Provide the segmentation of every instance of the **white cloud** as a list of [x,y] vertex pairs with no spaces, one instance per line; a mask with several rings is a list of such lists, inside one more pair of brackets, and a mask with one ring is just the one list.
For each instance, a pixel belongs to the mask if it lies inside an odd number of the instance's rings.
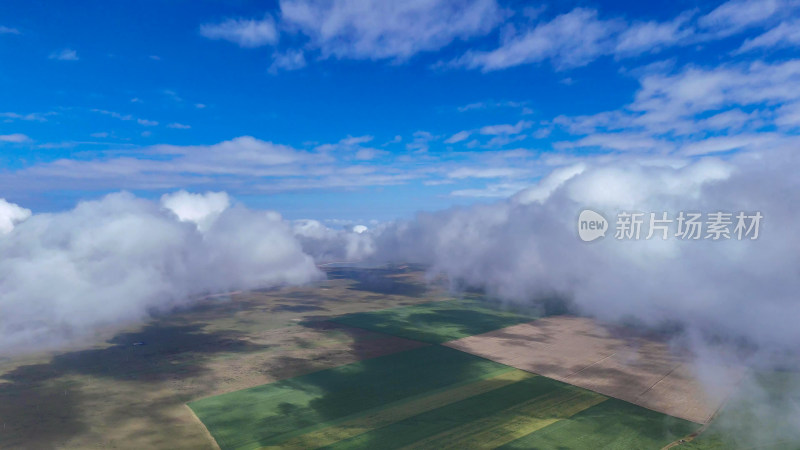
[[418,53],[443,48],[457,39],[465,39],[486,34],[500,22],[504,15],[495,0],[440,0],[418,1],[348,0],[333,0],[322,2],[303,0],[281,0],[282,25],[309,36],[311,45],[321,50],[323,57],[363,59],[386,59],[405,60]]
[[[800,200],[795,174],[800,168],[796,149],[779,152],[742,154],[727,162],[713,159],[665,163],[624,160],[575,166],[544,178],[536,187],[504,202],[420,214],[413,220],[392,225],[375,235],[375,260],[409,261],[431,265],[430,275],[444,274],[454,286],[483,288],[492,296],[523,302],[556,297],[571,303],[577,311],[607,320],[648,325],[679,324],[687,335],[747,344],[782,356],[794,350],[800,340],[800,330],[796,325],[800,304],[797,300],[800,279],[785,267],[800,267],[800,256],[795,250],[800,243],[795,224],[800,222],[800,211],[794,207]],[[618,211],[669,212],[672,219],[680,211],[732,211],[761,212],[764,218],[758,240],[703,241],[665,240],[617,241],[612,232]],[[583,207],[602,212],[611,223],[612,231],[602,240],[587,245],[576,236],[576,217]],[[753,307],[753,298],[758,298],[758,307]]]
[[561,149],[567,148],[598,147],[612,150],[629,151],[638,150],[652,152],[662,152],[674,148],[674,144],[645,135],[630,133],[621,132],[617,133],[600,133],[587,136],[576,141],[556,143],[555,147]]
[[776,110],[775,124],[780,127],[795,128],[800,126],[800,102],[794,102],[782,106]]
[[355,261],[363,259],[374,252],[372,235],[365,225],[356,225],[337,230],[329,228],[315,220],[305,219],[295,221],[293,225],[293,232],[307,254],[312,255],[317,262],[328,262]]
[[511,135],[518,134],[532,126],[532,122],[521,120],[514,124],[505,124],[485,126],[479,129],[479,133],[485,135]]
[[367,143],[373,141],[374,137],[370,135],[366,135],[362,136],[349,136],[339,141],[339,143],[348,146],[358,145]]
[[[238,207],[212,210],[219,216],[203,230],[190,223],[183,223],[171,212],[152,202],[123,193],[109,195],[98,201],[81,202],[74,210],[55,214],[36,214],[17,224],[10,233],[0,236],[0,298],[3,314],[0,318],[0,348],[4,354],[63,345],[93,334],[99,328],[117,327],[143,320],[153,312],[163,312],[191,302],[194,296],[215,292],[305,283],[322,277],[311,258],[302,251],[289,226],[276,213],[253,211]],[[174,208],[187,210],[182,201],[192,202],[197,199],[177,194],[171,198]]]
[[800,20],[783,22],[776,27],[754,38],[747,39],[735,53],[742,53],[758,49],[769,49],[796,46],[800,46]]
[[370,147],[364,147],[361,145],[373,141],[374,137],[370,135],[362,136],[348,136],[333,144],[326,144],[318,145],[315,150],[326,154],[333,153],[346,159],[353,159],[361,161],[367,161],[375,159],[380,156],[389,154],[388,152]]
[[0,26],[0,34],[20,34],[19,30],[18,29],[5,26]]
[[269,73],[274,74],[278,73],[280,70],[291,71],[300,69],[306,66],[306,62],[303,50],[294,50],[290,49],[282,53],[275,53],[273,56],[273,61],[268,70]]
[[420,130],[414,133],[412,141],[406,144],[406,150],[413,151],[419,153],[423,153],[428,151],[430,143],[440,137],[435,136],[429,132]]
[[522,114],[529,114],[533,112],[527,106],[529,102],[523,101],[485,101],[481,102],[475,102],[458,107],[456,111],[463,112],[499,108],[512,108],[521,109]]
[[752,26],[760,24],[771,18],[781,11],[786,12],[792,6],[790,1],[780,0],[729,0],[697,20],[698,26],[722,37],[730,35]]
[[117,112],[99,109],[93,109],[90,111],[94,112],[112,117],[119,120],[128,121],[133,120],[133,116],[129,114],[122,114]]
[[588,166],[584,163],[580,163],[556,169],[546,176],[541,179],[533,186],[528,187],[516,193],[513,199],[515,202],[521,204],[542,203],[550,197],[555,189],[561,186],[569,180],[585,171]]
[[49,59],[59,60],[64,61],[75,61],[79,60],[79,58],[76,51],[72,49],[65,49],[49,54]]
[[[668,47],[680,46],[720,39],[756,26],[763,26],[775,21],[782,14],[792,14],[800,4],[793,0],[730,0],[707,14],[696,19],[697,10],[688,10],[669,21],[632,21],[614,17],[602,19],[594,9],[577,8],[549,19],[542,19],[540,14],[532,25],[516,24],[501,35],[501,41],[495,49],[487,51],[471,50],[449,63],[440,63],[435,66],[464,67],[488,72],[526,64],[549,62],[559,71],[586,65],[603,56],[613,55],[617,58],[628,58],[647,53],[657,52]],[[743,51],[756,47],[772,45],[791,45],[796,42],[795,25],[786,25],[744,44]]]
[[630,105],[630,110],[646,112],[648,116],[644,119],[651,122],[663,122],[663,126],[677,119],[685,119],[699,113],[737,105],[755,105],[780,103],[800,98],[800,59],[770,64],[756,61],[748,65],[720,66],[712,69],[690,68],[673,75],[654,74],[646,76],[641,80],[642,87],[637,93],[634,103]]
[[582,8],[577,8],[569,12],[558,16],[548,22],[539,23],[531,29],[506,35],[498,48],[489,52],[470,51],[455,61],[453,65],[480,69],[485,72],[526,64],[551,60],[557,69],[563,69],[585,65],[600,56],[609,53],[614,47],[613,36],[625,25],[619,20],[599,20],[596,11]]
[[619,35],[614,52],[619,56],[634,56],[642,53],[649,52],[674,45],[692,36],[695,31],[687,23],[691,17],[692,13],[683,13],[671,21],[667,22],[650,21],[633,23]]
[[517,168],[509,167],[474,168],[470,167],[463,167],[453,170],[447,174],[448,178],[456,179],[473,178],[499,178],[518,177],[527,174],[527,170]]
[[0,135],[0,142],[13,143],[23,143],[31,141],[31,140],[27,135],[19,133],[13,133],[15,134]]
[[476,189],[463,189],[452,191],[449,195],[456,197],[491,198],[506,198],[524,188],[526,185],[522,183],[511,183],[506,182],[500,183],[490,184],[484,188]]
[[[722,136],[710,137],[697,142],[690,143],[683,146],[680,151],[684,154],[689,155],[702,155],[746,149],[747,150],[764,150],[782,143],[784,140],[772,133],[760,133],[756,134],[742,134],[731,136]],[[800,139],[792,139],[794,145],[800,144]]]
[[449,138],[444,141],[444,142],[448,144],[452,144],[464,141],[464,140],[468,139],[472,132],[468,130],[464,130],[457,133],[456,133]]
[[183,190],[169,194],[166,194],[161,197],[161,205],[175,214],[180,221],[185,222],[192,222],[202,231],[207,230],[222,212],[228,209],[230,205],[230,199],[226,192],[207,192],[204,194],[195,194]]
[[137,123],[140,125],[145,126],[154,126],[158,125],[158,122],[156,121],[149,120],[139,118],[141,119],[137,119]]
[[[391,185],[407,183],[411,179],[424,178],[438,162],[422,153],[404,160],[380,149],[364,146],[373,137],[367,136],[347,137],[336,143],[319,145],[312,150],[304,150],[245,136],[211,145],[180,146],[170,145],[154,145],[140,148],[121,146],[111,151],[86,152],[79,158],[65,158],[47,162],[34,163],[21,168],[0,173],[0,184],[13,187],[5,191],[9,195],[33,185],[40,189],[76,189],[86,191],[129,189],[159,191],[184,188],[203,189],[225,189],[262,195],[266,192],[330,188]],[[420,150],[436,137],[424,132],[417,132],[412,143],[415,149]],[[425,165],[414,159],[425,159]],[[391,159],[394,164],[387,164],[387,159]]]
[[46,122],[47,120],[46,116],[54,115],[57,114],[53,112],[43,113],[34,113],[22,114],[11,112],[0,113],[0,118],[4,118],[8,121],[18,120],[29,121]]
[[16,204],[8,202],[4,199],[0,199],[0,234],[6,234],[12,231],[16,224],[25,220],[31,216],[31,211]]
[[387,152],[373,148],[359,148],[356,152],[354,156],[355,160],[367,161],[375,159],[380,156],[388,154]]
[[764,133],[763,126],[777,126],[780,133],[787,133],[794,125],[791,106],[800,100],[800,59],[767,63],[758,61],[705,68],[690,66],[675,73],[669,68],[642,72],[639,80],[641,87],[636,93],[633,102],[620,109],[587,116],[569,117],[556,117],[552,123],[566,128],[570,133],[588,136],[576,142],[559,144],[561,149],[592,144],[602,147],[621,149],[636,147],[645,148],[649,146],[660,151],[674,150],[695,153],[704,148],[711,152],[725,151],[737,148],[749,148],[756,144],[752,137],[759,133],[764,136],[756,143],[770,148],[792,144],[777,134]]
[[200,27],[200,34],[207,38],[217,40],[226,40],[237,44],[242,47],[253,48],[268,45],[273,45],[277,43],[279,38],[279,34],[274,21],[271,17],[268,16],[261,20],[245,19],[229,19],[221,23],[215,24],[205,24]]
[[178,123],[171,123],[167,125],[169,128],[178,129],[189,129],[192,127],[189,125]]

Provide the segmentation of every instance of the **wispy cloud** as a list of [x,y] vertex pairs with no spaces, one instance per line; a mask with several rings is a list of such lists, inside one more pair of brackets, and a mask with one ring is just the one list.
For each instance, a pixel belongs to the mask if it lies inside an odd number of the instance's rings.
[[45,122],[47,121],[47,116],[58,114],[54,112],[40,113],[31,113],[23,114],[12,112],[4,112],[0,114],[0,118],[7,119],[4,121],[10,122],[16,120],[28,121]]
[[276,74],[280,71],[291,71],[300,69],[306,66],[306,62],[303,50],[294,50],[290,49],[282,53],[275,53],[273,56],[273,61],[268,70],[269,73]]
[[759,49],[773,49],[782,48],[800,45],[800,20],[783,22],[776,27],[754,38],[747,39],[735,53],[738,54]]
[[64,49],[59,51],[54,52],[49,55],[49,59],[64,61],[78,61],[79,59],[76,50],[70,49]]
[[718,37],[725,37],[741,31],[752,26],[759,25],[771,19],[782,11],[787,12],[798,5],[790,0],[729,0],[698,19],[698,27]]
[[378,60],[383,59],[405,60],[421,52],[441,49],[457,39],[465,39],[486,34],[499,24],[506,14],[494,0],[434,0],[422,2],[415,2],[372,0],[357,2],[319,2],[307,0],[282,0],[281,5],[282,21],[286,26],[300,31],[310,39],[310,45],[319,49],[324,57],[329,57]]
[[268,16],[261,20],[247,19],[229,19],[223,22],[216,24],[205,24],[200,27],[200,34],[209,39],[230,41],[242,47],[253,48],[277,43],[279,36],[274,20]]
[[11,143],[23,143],[31,141],[31,140],[27,135],[19,133],[14,134],[0,135],[0,142]]

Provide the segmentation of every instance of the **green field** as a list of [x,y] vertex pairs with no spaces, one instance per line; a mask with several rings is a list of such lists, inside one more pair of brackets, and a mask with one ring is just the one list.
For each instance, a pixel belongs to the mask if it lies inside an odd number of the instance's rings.
[[362,313],[349,314],[330,319],[335,322],[401,337],[431,343],[439,343],[483,333],[536,319],[538,315],[531,311],[510,309],[499,304],[477,300],[463,299],[434,302]]
[[529,442],[549,449],[557,439],[571,439],[569,448],[657,448],[695,430],[698,425],[659,414],[585,390],[441,346],[428,346],[343,366],[189,403],[223,449],[268,447],[293,448],[462,448],[478,444],[491,447],[530,448]]
[[617,399],[611,398],[599,405],[576,414],[568,419],[554,424],[540,431],[516,440],[500,448],[507,449],[617,449],[621,450],[634,449],[658,449],[669,443],[682,438],[698,429],[699,425],[639,407]]

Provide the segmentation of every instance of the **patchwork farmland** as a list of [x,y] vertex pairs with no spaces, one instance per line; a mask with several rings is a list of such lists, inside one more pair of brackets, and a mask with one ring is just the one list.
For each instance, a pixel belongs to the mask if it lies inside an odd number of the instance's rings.
[[[623,443],[638,448],[659,447],[697,430],[698,425],[614,400],[599,394],[448,348],[434,345],[359,362],[245,390],[200,400],[189,404],[223,449],[272,447],[281,448],[463,448],[478,445],[485,448],[528,446],[533,442],[547,446],[554,438],[583,430],[581,436],[594,442]],[[604,429],[600,434],[585,432],[592,429]],[[615,427],[604,427],[610,421]]]
[[[494,448],[659,448],[693,433],[700,428],[700,424],[663,414],[586,389],[519,369],[456,349],[462,341],[523,326],[538,316],[534,311],[509,310],[501,305],[474,299],[462,299],[433,302],[333,317],[330,322],[375,331],[431,344],[423,347],[366,360],[248,389],[190,402],[189,406],[204,423],[221,448],[458,448],[475,447]],[[501,355],[509,349],[494,348]]]
[[[584,362],[578,349],[598,350],[585,344],[542,352],[535,344],[567,343],[598,336],[597,328],[558,333],[556,323],[572,320],[568,316],[539,318],[536,310],[513,310],[473,295],[454,300],[445,289],[425,283],[414,267],[353,268],[327,267],[329,279],[314,286],[231,293],[226,297],[208,298],[195,307],[154,319],[145,325],[107,336],[91,347],[18,359],[0,357],[0,448],[157,448],[192,449],[276,447],[281,448],[388,448],[481,447],[558,449],[607,448],[659,448],[674,444],[681,448],[787,448],[786,443],[771,442],[770,431],[791,427],[792,423],[765,422],[748,402],[733,395],[717,420],[696,438],[702,424],[684,420],[615,398],[622,394],[577,386],[575,380],[557,380],[559,371],[575,371]],[[760,375],[776,398],[796,389],[798,374]],[[730,425],[744,422],[751,439],[744,446],[730,440]],[[552,326],[548,336],[520,332],[536,324]],[[598,343],[637,342],[622,334]],[[479,346],[503,338],[491,351]],[[501,357],[536,355],[514,362]],[[658,352],[644,351],[642,363]],[[450,348],[472,342],[476,348]],[[668,392],[682,392],[673,382]],[[787,408],[798,400],[786,396]],[[589,351],[586,365],[596,361]]]

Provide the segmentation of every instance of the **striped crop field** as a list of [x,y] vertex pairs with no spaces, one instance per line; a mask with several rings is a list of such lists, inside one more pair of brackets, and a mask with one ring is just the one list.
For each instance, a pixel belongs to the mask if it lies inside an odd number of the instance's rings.
[[[697,425],[614,400],[593,392],[519,370],[446,347],[433,345],[350,364],[256,387],[190,402],[189,406],[203,422],[222,449],[287,448],[303,449],[312,448],[498,448],[532,448],[524,443],[541,434],[544,449],[551,436],[578,433],[589,439],[596,433],[612,444],[616,438],[640,448],[659,447],[695,430]],[[639,427],[607,426],[605,417],[611,414],[615,423],[624,423],[625,419],[636,421]]]

